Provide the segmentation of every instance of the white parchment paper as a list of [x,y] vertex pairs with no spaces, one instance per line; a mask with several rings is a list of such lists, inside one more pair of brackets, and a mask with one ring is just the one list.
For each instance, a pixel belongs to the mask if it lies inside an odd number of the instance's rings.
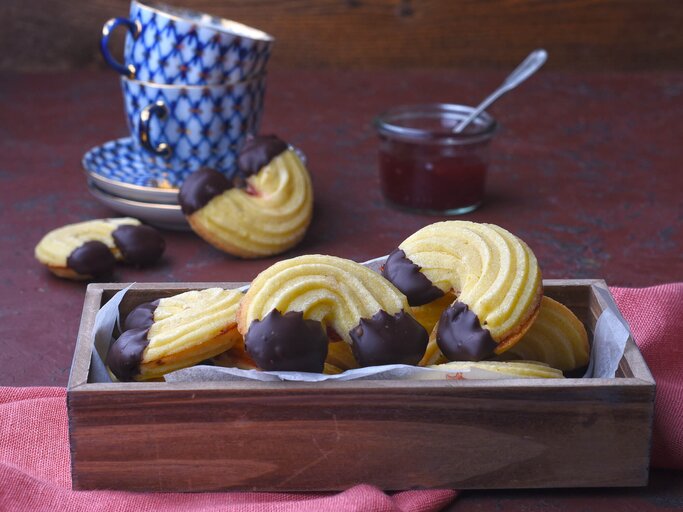
[[[444,370],[404,365],[386,365],[348,370],[340,374],[331,375],[302,372],[272,372],[203,365],[199,365],[170,373],[165,376],[167,382],[241,381],[252,380],[267,382],[284,381],[309,382],[360,380],[364,379],[383,380],[409,379],[414,380],[491,379],[520,378],[521,377],[475,368],[457,370],[456,374],[451,370]],[[614,378],[624,351],[629,335],[627,324],[611,299],[607,296],[609,306],[600,316],[597,322],[593,338],[590,362],[584,378]],[[111,382],[112,379],[104,363],[109,346],[113,342],[112,335],[119,318],[119,305],[131,285],[113,296],[101,309],[96,316],[94,338],[94,346],[90,376],[92,382]],[[387,257],[383,256],[363,263],[375,271],[379,270]],[[248,285],[241,288],[241,292],[248,290]],[[598,293],[605,294],[605,290],[597,289]]]
[[197,366],[175,371],[165,376],[168,382],[217,381],[233,381],[256,380],[264,382],[290,381],[299,382],[347,381],[354,380],[444,380],[512,378],[503,374],[475,368],[469,369],[460,369],[456,372],[439,370],[428,368],[396,364],[353,369],[339,374],[332,375],[302,372],[283,372],[252,370],[242,370],[235,368],[204,366]]
[[612,306],[613,302],[606,290],[597,287],[597,293],[601,295],[610,306],[602,312],[596,323],[592,348],[588,367],[584,377],[605,378],[614,378],[625,350],[625,346],[630,335],[628,325],[618,309]]
[[120,326],[119,321],[119,306],[127,291],[131,288],[132,284],[116,293],[97,313],[94,326],[94,347],[91,359],[91,365],[89,377],[89,381],[96,382],[113,382],[110,374],[105,365],[106,357],[110,346],[113,341],[113,333],[115,327]]

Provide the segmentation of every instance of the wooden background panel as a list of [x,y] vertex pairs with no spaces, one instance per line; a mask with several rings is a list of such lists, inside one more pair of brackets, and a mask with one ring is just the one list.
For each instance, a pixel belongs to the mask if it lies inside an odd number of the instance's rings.
[[[558,69],[599,70],[681,69],[683,61],[683,2],[665,0],[268,0],[170,0],[172,4],[207,12],[253,25],[274,35],[278,39],[271,62],[273,66],[307,68],[332,67],[365,68],[430,67],[496,68],[513,66],[534,47],[546,47],[552,56],[548,66]],[[108,18],[128,14],[128,0],[93,0],[86,2],[43,0],[3,0],[0,5],[3,26],[0,32],[0,69],[31,70],[105,66],[97,50],[101,26]],[[112,43],[122,46],[120,37]]]

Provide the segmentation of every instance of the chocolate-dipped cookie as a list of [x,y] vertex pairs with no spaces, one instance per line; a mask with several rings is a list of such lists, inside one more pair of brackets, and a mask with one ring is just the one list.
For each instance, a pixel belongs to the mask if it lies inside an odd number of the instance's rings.
[[[474,379],[484,378],[488,379],[497,374],[497,378],[501,379],[506,378],[557,378],[561,379],[565,377],[562,372],[543,363],[531,361],[512,361],[508,362],[488,361],[473,362],[457,361],[444,363],[430,366],[432,368],[443,372],[447,372],[449,379],[457,380],[460,378]],[[477,375],[477,370],[482,370],[488,373],[482,375]]]
[[532,325],[519,342],[509,350],[497,357],[503,360],[525,360],[542,362],[563,371],[572,371],[588,366],[590,350],[587,333],[584,325],[568,307],[544,295],[541,302],[539,313]]
[[[360,366],[400,363],[417,364],[423,357],[428,338],[427,332],[411,315],[405,296],[386,280],[366,267],[352,261],[331,256],[307,255],[279,262],[264,271],[253,281],[240,306],[238,317],[238,327],[245,339],[246,351],[260,368],[267,370],[292,370],[321,372],[328,357],[328,343],[342,341],[350,345],[353,355]],[[350,366],[347,354],[335,347],[334,356],[327,364],[335,367]]]
[[57,276],[70,279],[89,279],[108,275],[112,271],[117,260],[134,265],[148,265],[158,260],[164,252],[165,242],[159,233],[153,228],[143,225],[135,218],[112,218],[93,220],[67,225],[51,231],[44,236],[35,248],[35,257]]
[[313,190],[308,172],[296,153],[284,141],[272,135],[254,137],[246,142],[239,154],[237,176],[231,181],[215,170],[206,168],[194,172],[183,184],[179,193],[179,202],[190,226],[202,238],[219,249],[232,255],[244,258],[257,258],[282,253],[297,244],[303,237],[311,221],[313,206]]
[[[462,221],[445,221],[426,226],[407,238],[388,258],[383,268],[382,274],[407,295],[411,305],[439,309],[430,313],[424,313],[428,318],[440,313],[439,320],[430,337],[429,359],[421,363],[428,364],[437,361],[442,353],[449,360],[479,361],[503,352],[514,346],[530,327],[538,313],[542,292],[541,274],[534,254],[524,242],[499,226]],[[445,294],[453,294],[455,300],[444,308],[441,298]],[[435,342],[440,350],[434,349]]]
[[236,311],[243,294],[236,290],[225,290],[218,287],[197,291],[190,291],[178,295],[139,305],[129,313],[123,323],[123,332],[112,345],[107,356],[107,365],[115,376],[122,381],[146,380],[160,377],[169,372],[193,365],[227,351],[242,340],[236,325]]

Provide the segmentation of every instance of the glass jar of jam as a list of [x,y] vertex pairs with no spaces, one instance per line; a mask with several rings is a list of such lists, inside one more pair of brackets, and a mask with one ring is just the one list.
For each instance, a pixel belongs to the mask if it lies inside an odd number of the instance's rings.
[[462,133],[454,133],[453,129],[473,111],[473,107],[451,104],[426,104],[396,107],[380,115],[374,122],[380,138],[379,157],[380,185],[384,196],[388,202],[400,208],[432,214],[458,215],[471,212],[483,202],[489,159],[489,145],[498,125],[491,116],[484,112],[472,121]]

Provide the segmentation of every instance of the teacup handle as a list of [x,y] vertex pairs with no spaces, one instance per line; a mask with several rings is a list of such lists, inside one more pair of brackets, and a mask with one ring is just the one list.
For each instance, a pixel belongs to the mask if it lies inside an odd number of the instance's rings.
[[142,109],[139,116],[138,138],[141,145],[145,150],[155,155],[165,157],[170,156],[172,151],[170,147],[167,143],[162,142],[155,146],[151,142],[149,133],[150,133],[149,125],[153,116],[157,116],[159,120],[164,120],[168,114],[168,109],[162,100],[149,105]]
[[109,39],[114,29],[121,25],[125,26],[134,39],[139,36],[141,29],[138,23],[122,17],[119,17],[111,19],[105,23],[102,29],[102,34],[100,42],[100,50],[107,64],[119,73],[134,79],[136,71],[135,67],[131,64],[125,65],[120,63],[113,57],[109,51],[108,45]]

